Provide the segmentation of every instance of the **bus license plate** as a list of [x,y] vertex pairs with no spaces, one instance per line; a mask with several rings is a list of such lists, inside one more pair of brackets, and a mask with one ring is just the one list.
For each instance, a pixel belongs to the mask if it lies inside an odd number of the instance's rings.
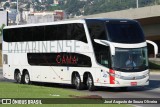
[[137,86],[137,82],[131,82],[131,86]]

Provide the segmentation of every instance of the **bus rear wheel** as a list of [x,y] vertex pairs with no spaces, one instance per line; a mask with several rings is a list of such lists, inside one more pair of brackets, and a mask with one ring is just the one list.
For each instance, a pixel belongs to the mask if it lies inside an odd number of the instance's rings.
[[15,79],[17,83],[21,83],[21,73],[20,72],[16,72],[15,75]]
[[90,91],[94,91],[95,90],[93,78],[91,74],[88,74],[88,77],[86,82],[88,90]]
[[28,72],[24,72],[22,80],[24,84],[30,84],[30,77]]

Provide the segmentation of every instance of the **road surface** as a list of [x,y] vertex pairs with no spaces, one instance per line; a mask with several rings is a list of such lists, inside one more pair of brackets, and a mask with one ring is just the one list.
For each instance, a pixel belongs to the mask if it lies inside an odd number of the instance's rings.
[[[150,82],[149,86],[141,87],[132,87],[127,89],[129,90],[125,91],[121,91],[117,88],[102,88],[104,87],[99,88],[96,90],[92,92],[91,92],[87,90],[82,90],[81,92],[91,95],[97,95],[102,97],[103,98],[160,98],[160,73],[151,73],[150,78]],[[134,106],[141,107],[160,107],[160,105],[156,104],[152,105],[148,104],[134,104]],[[70,86],[56,85],[55,86],[60,88],[64,88],[68,90],[70,90],[77,91],[77,90]],[[0,81],[10,82],[14,82],[14,80],[8,80],[3,78],[2,73],[2,69],[0,69]]]

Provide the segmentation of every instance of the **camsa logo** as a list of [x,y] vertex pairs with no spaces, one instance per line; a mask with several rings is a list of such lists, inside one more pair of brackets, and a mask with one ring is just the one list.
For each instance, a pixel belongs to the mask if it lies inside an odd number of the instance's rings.
[[60,56],[62,55],[57,55],[56,60],[57,63],[60,64],[77,64],[78,58],[75,56],[71,56],[67,55],[67,56],[64,55]]

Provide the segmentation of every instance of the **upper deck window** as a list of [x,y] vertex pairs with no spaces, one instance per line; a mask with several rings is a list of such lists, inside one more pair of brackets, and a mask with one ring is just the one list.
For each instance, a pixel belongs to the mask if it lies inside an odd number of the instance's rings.
[[50,41],[67,40],[75,40],[80,41],[85,43],[89,43],[87,41],[86,34],[85,32],[84,25],[80,23],[73,23],[71,24],[66,24],[52,25],[36,26],[24,27],[16,28],[4,29],[3,32],[3,40],[6,42],[23,42],[40,41]]
[[96,21],[98,22],[94,21],[90,21],[92,22],[88,22],[87,24],[90,35],[92,40],[94,39],[98,39],[107,40],[107,36],[106,32],[105,23],[104,22]]

